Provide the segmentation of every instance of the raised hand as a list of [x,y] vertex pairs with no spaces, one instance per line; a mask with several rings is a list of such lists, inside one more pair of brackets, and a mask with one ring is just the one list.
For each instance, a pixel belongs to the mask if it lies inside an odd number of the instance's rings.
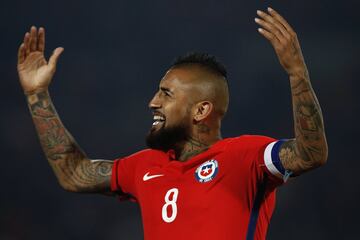
[[309,76],[296,33],[283,17],[274,10],[268,7],[267,13],[258,10],[257,13],[260,18],[255,18],[255,22],[260,24],[259,33],[269,40],[275,50],[281,64],[289,75],[292,98],[294,122],[295,134],[295,138],[287,141],[282,144],[279,150],[279,157],[284,168],[296,175],[298,175],[322,165],[327,161],[327,155],[328,149],[326,141],[323,119],[320,106],[310,82]]
[[280,63],[290,76],[297,76],[307,74],[307,70],[297,36],[293,29],[281,15],[271,8],[268,8],[268,13],[258,10],[257,15],[261,18],[255,18],[255,22],[261,26],[261,28],[258,28],[259,33],[269,40],[275,50],[276,53],[280,62]]
[[20,80],[21,85],[23,89],[26,94],[30,94],[44,90],[48,90],[47,89],[55,72],[57,60],[64,49],[60,47],[55,49],[53,53],[48,62],[46,60],[44,55],[45,43],[45,32],[44,28],[41,28],[37,31],[36,27],[32,26],[29,32],[25,34],[23,43],[20,46],[18,52],[18,63],[17,68]]

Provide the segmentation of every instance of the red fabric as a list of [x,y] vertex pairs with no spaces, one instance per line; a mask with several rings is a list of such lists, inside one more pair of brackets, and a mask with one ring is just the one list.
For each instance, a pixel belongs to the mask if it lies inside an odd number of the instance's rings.
[[[144,229],[145,240],[167,240],[200,239],[204,238],[209,240],[230,239],[246,239],[250,215],[259,184],[263,182],[265,175],[269,176],[265,196],[260,208],[255,234],[255,239],[265,239],[267,229],[275,204],[275,187],[282,183],[281,179],[269,175],[264,164],[264,151],[267,145],[277,140],[269,137],[244,135],[236,138],[229,138],[219,141],[206,151],[184,162],[170,159],[170,154],[155,150],[147,149],[124,158],[116,160],[113,169],[111,186],[113,191],[131,195],[140,204]],[[212,179],[202,183],[198,180],[196,171],[199,166],[210,160],[216,160],[218,166],[216,170],[211,162],[204,165],[201,176],[205,178],[217,173]]]

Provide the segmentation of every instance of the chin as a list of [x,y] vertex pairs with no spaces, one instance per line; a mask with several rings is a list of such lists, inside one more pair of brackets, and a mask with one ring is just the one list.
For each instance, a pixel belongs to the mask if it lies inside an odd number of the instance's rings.
[[146,138],[146,143],[149,148],[165,151],[169,151],[171,149],[175,149],[178,144],[180,143],[188,140],[190,136],[190,127],[185,125],[180,125],[172,127],[166,127],[163,125],[159,127],[157,126],[151,128]]

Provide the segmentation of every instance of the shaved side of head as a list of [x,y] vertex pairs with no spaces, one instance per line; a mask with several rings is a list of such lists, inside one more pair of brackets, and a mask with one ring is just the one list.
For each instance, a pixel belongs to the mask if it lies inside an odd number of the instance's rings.
[[227,80],[227,73],[225,68],[215,57],[205,53],[190,53],[178,58],[177,59],[172,66],[171,69],[182,69],[191,72],[191,77],[188,78],[189,83],[193,85],[195,93],[190,96],[194,102],[208,101],[212,103],[214,107],[214,114],[218,115],[221,119],[226,113],[228,108],[229,100],[229,92]]
[[189,96],[194,104],[198,102],[204,101],[208,101],[212,103],[214,107],[214,114],[215,114],[222,118],[226,113],[228,108],[229,100],[229,91],[227,81],[223,76],[214,73],[210,71],[202,66],[198,64],[185,64],[181,65],[175,66],[171,69],[182,69],[191,72],[191,78],[188,79],[188,83],[191,84],[193,90],[191,94],[189,91]]

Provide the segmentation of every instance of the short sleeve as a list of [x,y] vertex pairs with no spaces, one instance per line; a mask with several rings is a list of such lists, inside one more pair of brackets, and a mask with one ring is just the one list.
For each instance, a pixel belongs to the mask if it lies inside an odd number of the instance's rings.
[[269,180],[272,186],[278,186],[284,183],[288,178],[291,173],[284,169],[279,157],[279,151],[280,147],[285,140],[278,140],[270,137],[255,135],[244,135],[234,139],[235,144],[237,155],[240,161],[243,161],[246,166],[249,166],[251,177],[252,178],[256,179],[256,181],[263,181],[265,177]]
[[135,199],[137,195],[136,190],[135,178],[136,170],[142,159],[144,159],[146,154],[147,154],[148,150],[144,150],[126,157],[117,159],[114,162],[112,170],[111,183],[111,190],[119,195],[120,200]]
[[264,151],[262,160],[264,161],[264,164],[268,173],[280,179],[285,183],[291,174],[291,172],[285,169],[283,166],[279,157],[279,152],[280,146],[287,140],[276,140],[272,142],[268,144],[267,144]]

